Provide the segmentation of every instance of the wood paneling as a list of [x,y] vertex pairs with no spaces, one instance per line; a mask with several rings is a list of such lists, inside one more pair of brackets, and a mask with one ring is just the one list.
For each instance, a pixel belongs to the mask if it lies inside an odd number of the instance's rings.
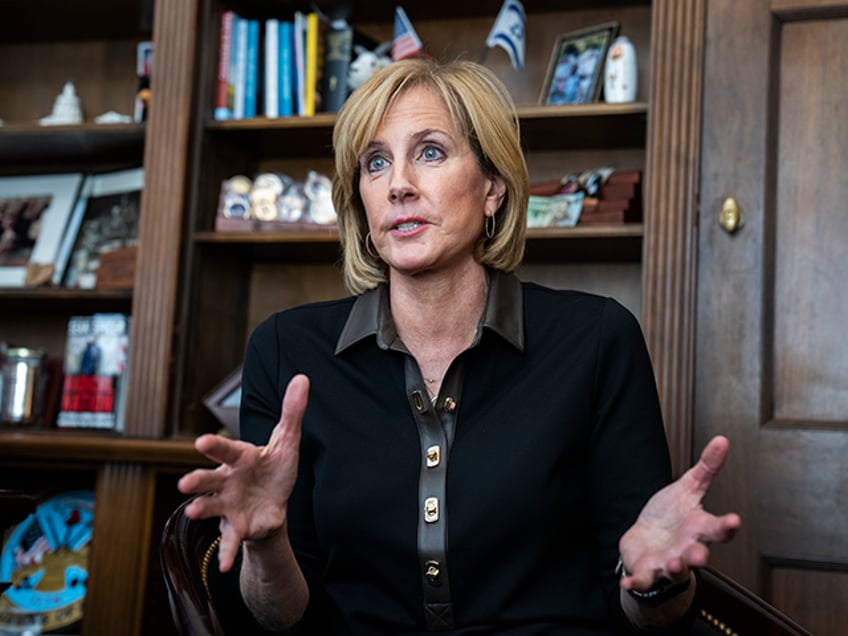
[[695,317],[694,284],[696,268],[696,222],[698,199],[702,74],[705,20],[703,0],[660,0],[653,3],[652,31],[655,43],[652,56],[651,114],[649,121],[646,169],[644,263],[642,306],[642,323],[655,368],[674,467],[677,473],[689,466],[692,458],[694,323]]
[[156,66],[161,71],[152,75],[151,89],[155,96],[150,109],[145,150],[145,186],[141,202],[139,240],[143,248],[139,250],[134,296],[131,340],[135,345],[130,359],[129,382],[132,388],[128,394],[125,430],[128,436],[156,438],[166,433],[173,344],[172,340],[181,263],[181,247],[188,167],[187,161],[192,113],[192,89],[195,79],[194,64],[197,0],[158,0],[154,22]]
[[774,214],[775,218],[773,339],[774,373],[774,419],[844,426],[848,423],[848,345],[843,326],[848,310],[848,293],[833,293],[848,281],[848,261],[844,259],[845,239],[848,234],[848,216],[845,212],[848,199],[848,182],[845,178],[845,149],[848,145],[848,127],[836,125],[824,128],[814,122],[845,122],[848,85],[842,78],[848,77],[848,20],[818,20],[784,24],[780,42],[777,166]]
[[839,610],[844,608],[844,603],[835,608],[829,598],[848,599],[848,568],[834,569],[822,564],[797,564],[778,562],[770,566],[768,586],[771,590],[771,596],[776,604],[789,616],[804,626],[812,633],[818,636],[843,634],[845,630],[845,614]]
[[86,602],[83,636],[99,636],[106,634],[139,635],[145,583],[147,556],[150,545],[151,521],[155,488],[155,475],[152,470],[139,464],[106,464],[100,471],[97,482],[94,524],[89,569],[92,574],[88,581],[87,594],[88,599],[104,599],[100,602]]

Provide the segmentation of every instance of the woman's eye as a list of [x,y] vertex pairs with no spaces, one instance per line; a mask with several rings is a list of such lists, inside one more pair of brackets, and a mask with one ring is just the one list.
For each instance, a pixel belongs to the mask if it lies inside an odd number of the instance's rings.
[[434,146],[428,146],[423,149],[422,156],[425,160],[430,161],[440,159],[443,155],[440,149]]
[[368,172],[374,172],[379,171],[386,167],[387,163],[384,157],[380,156],[374,156],[366,160],[366,168]]

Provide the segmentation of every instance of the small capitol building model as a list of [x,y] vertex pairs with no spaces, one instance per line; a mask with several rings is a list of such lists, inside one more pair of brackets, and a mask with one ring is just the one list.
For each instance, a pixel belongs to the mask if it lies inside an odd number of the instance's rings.
[[75,88],[72,82],[68,81],[64,86],[62,91],[55,99],[53,110],[50,115],[42,118],[38,121],[42,125],[68,125],[81,124],[83,120],[82,112],[79,98],[76,93]]

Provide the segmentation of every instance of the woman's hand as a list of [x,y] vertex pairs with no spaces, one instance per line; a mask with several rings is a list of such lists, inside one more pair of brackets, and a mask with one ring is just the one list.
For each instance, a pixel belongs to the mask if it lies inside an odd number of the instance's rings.
[[643,508],[635,524],[624,534],[619,543],[622,558],[628,575],[621,579],[620,585],[624,590],[649,591],[662,577],[678,583],[690,578],[690,569],[707,565],[710,543],[730,541],[741,523],[738,514],[713,515],[703,510],[701,502],[723,464],[729,451],[729,441],[724,436],[716,436],[705,446],[699,461],[676,481],[656,493]]
[[259,447],[252,444],[215,435],[203,435],[195,441],[196,448],[209,459],[220,464],[216,469],[197,469],[183,476],[177,485],[183,494],[203,494],[208,495],[195,499],[186,509],[186,514],[193,519],[219,517],[222,536],[219,548],[219,563],[221,571],[228,571],[233,565],[240,543],[244,540],[263,540],[285,531],[287,504],[296,480],[302,420],[308,399],[309,381],[305,375],[297,375],[289,383],[283,400],[280,420],[273,430],[267,445]]

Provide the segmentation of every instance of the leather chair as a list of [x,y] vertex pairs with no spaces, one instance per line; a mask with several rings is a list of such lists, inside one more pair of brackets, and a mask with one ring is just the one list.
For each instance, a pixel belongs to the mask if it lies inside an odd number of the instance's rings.
[[[220,538],[217,520],[191,521],[184,513],[188,500],[176,508],[167,522],[163,533],[160,554],[173,617],[182,636],[219,636],[250,633],[256,625],[233,586],[238,584],[234,577],[219,574],[217,566],[217,549]],[[707,567],[701,569],[695,621],[690,632],[691,636],[813,636],[759,597],[714,569]]]

